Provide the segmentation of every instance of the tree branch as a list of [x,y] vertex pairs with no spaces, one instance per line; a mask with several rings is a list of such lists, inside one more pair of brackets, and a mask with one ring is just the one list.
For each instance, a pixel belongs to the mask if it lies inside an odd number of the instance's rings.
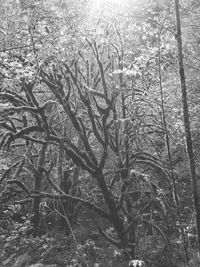
[[24,183],[16,179],[11,179],[13,180],[7,180],[7,184],[15,184],[23,190],[28,194],[29,197],[31,194],[27,187],[26,187]]

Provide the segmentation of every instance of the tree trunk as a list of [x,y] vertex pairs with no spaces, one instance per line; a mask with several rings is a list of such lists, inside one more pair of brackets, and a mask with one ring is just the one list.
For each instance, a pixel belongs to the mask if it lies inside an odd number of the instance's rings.
[[[45,151],[47,146],[46,142],[42,147],[39,153],[38,161],[37,165],[38,165],[37,171],[36,169],[34,176],[35,175],[34,187],[34,191],[39,192],[41,188],[42,179],[43,173],[43,168],[45,157]],[[31,221],[32,224],[34,229],[34,233],[32,234],[37,235],[38,233],[38,229],[40,221],[40,197],[39,195],[33,199],[32,209],[32,213],[33,215]]]
[[[33,214],[31,222],[33,226],[34,230],[34,234],[37,235],[39,223],[40,223],[40,196],[38,196],[34,198],[32,208],[32,214]],[[39,171],[38,172],[35,176],[34,186],[34,190],[38,193],[41,187],[42,177],[42,173],[43,172]]]
[[182,224],[181,217],[180,204],[178,196],[176,181],[173,164],[172,163],[171,149],[170,144],[170,140],[167,122],[166,120],[166,116],[163,91],[162,77],[161,62],[161,58],[160,39],[160,34],[159,37],[159,45],[158,43],[159,49],[159,53],[158,57],[159,61],[158,67],[159,75],[159,83],[161,99],[161,105],[162,119],[164,127],[165,133],[167,150],[168,154],[169,165],[171,174],[172,184],[172,193],[173,198],[176,208],[178,218],[177,220],[179,224],[180,228],[181,235],[183,240],[184,245],[185,259],[187,264],[189,260],[187,241],[186,234],[184,231],[183,222]]
[[[72,178],[71,194],[72,196],[76,196],[77,192],[78,180],[80,171],[80,167],[79,166],[75,166],[73,171]],[[83,145],[80,136],[78,139],[78,149],[81,151],[83,149]]]
[[175,0],[175,9],[176,15],[177,33],[176,38],[177,40],[178,54],[179,72],[181,85],[182,99],[183,110],[184,120],[185,133],[186,141],[187,152],[189,160],[191,176],[192,190],[195,209],[197,228],[198,237],[199,251],[200,253],[200,208],[199,199],[198,188],[196,172],[195,168],[195,164],[191,134],[190,126],[189,113],[187,98],[187,92],[185,75],[184,68],[183,60],[182,43],[181,26],[180,17],[179,4],[179,0]]
[[105,181],[104,177],[102,173],[96,173],[95,176],[99,186],[101,190],[105,201],[109,209],[110,221],[113,225],[118,235],[122,245],[125,248],[127,245],[128,241],[126,236],[124,233],[123,221],[120,217],[118,213],[116,205],[111,192],[109,191]]

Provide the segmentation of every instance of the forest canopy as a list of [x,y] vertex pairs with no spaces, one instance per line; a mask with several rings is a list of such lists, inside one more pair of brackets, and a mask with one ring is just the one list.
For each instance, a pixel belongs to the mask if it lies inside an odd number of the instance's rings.
[[11,266],[22,258],[23,263],[15,266],[30,266],[37,263],[48,264],[49,258],[57,266],[132,266],[174,266],[195,266],[199,265],[200,235],[199,169],[199,142],[200,112],[199,100],[200,30],[199,26],[200,2],[191,0],[140,0],[53,0],[49,1],[41,0],[0,0],[0,206],[0,240],[2,240],[2,252],[0,260],[4,266]]

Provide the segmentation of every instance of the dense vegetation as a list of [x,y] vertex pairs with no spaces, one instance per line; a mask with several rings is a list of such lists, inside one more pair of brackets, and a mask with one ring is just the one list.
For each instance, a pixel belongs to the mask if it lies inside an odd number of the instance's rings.
[[138,259],[144,261],[147,266],[161,267],[198,266],[199,261],[200,221],[199,190],[199,146],[200,109],[199,100],[200,30],[199,26],[200,2],[191,0],[172,1],[168,0],[115,1],[73,0],[26,0],[1,0],[0,57],[0,235],[0,260],[2,266],[28,266],[39,262],[56,266],[128,266],[128,261]]

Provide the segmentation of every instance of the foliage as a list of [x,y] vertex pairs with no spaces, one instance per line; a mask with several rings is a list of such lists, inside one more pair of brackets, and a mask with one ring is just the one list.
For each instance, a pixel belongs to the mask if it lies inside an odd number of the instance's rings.
[[[65,233],[67,240],[65,244],[71,256],[67,260],[68,264],[75,266],[98,263],[102,261],[106,248],[98,250],[98,240],[91,240],[88,232],[90,228],[98,232],[111,248],[106,258],[114,262],[114,248],[125,254],[120,259],[122,264],[138,257],[153,266],[165,266],[185,262],[185,253],[194,258],[193,251],[187,239],[187,226],[191,224],[193,206],[184,137],[183,113],[181,109],[181,98],[177,82],[176,31],[172,1],[128,1],[124,4],[106,1],[74,1],[10,1],[2,1],[0,39],[0,148],[2,157],[0,161],[0,199],[1,211],[0,230],[3,231],[4,259],[11,256],[20,249],[24,252],[30,248],[39,253],[35,262],[39,260],[46,251],[50,251],[57,236],[49,237],[60,232]],[[183,33],[183,46],[189,90],[188,94],[195,158],[199,159],[199,120],[198,85],[199,81],[198,66],[199,51],[198,44],[198,20],[199,6],[192,1],[182,1],[181,10]]]

